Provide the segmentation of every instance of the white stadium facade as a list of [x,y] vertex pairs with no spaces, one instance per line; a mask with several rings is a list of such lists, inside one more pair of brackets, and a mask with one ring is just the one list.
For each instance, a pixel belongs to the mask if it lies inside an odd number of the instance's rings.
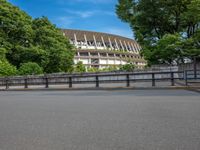
[[64,34],[76,48],[76,54],[74,59],[74,63],[76,64],[81,61],[87,68],[95,67],[100,69],[123,65],[124,65],[131,62],[132,63],[138,68],[142,68],[146,65],[146,61],[141,57],[139,51],[140,53],[141,48],[139,44],[133,40],[131,39],[116,35],[115,35],[104,33],[88,31],[76,30],[66,29],[62,30]]

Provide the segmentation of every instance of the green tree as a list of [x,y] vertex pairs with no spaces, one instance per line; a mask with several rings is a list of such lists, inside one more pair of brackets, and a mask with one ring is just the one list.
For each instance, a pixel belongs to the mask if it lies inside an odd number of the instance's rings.
[[[168,62],[173,62],[165,55],[161,55],[161,49],[158,50],[158,47],[163,46],[164,43],[168,44],[169,40],[175,38],[172,36],[164,36],[167,35],[172,35],[176,36],[178,34],[184,39],[193,38],[199,29],[200,17],[200,0],[138,0],[119,0],[116,6],[116,12],[120,19],[125,22],[129,23],[129,24],[133,31],[136,39],[143,47],[142,54],[147,59],[150,64]],[[180,56],[187,57],[181,54],[184,50],[177,52],[180,46],[178,41],[173,47],[173,48],[177,49],[175,51],[176,56],[174,55],[174,51],[172,51],[172,44],[170,48],[168,48],[171,51],[170,56],[172,54],[176,61]],[[189,57],[190,52],[186,53]],[[195,44],[193,42],[191,49]],[[163,41],[160,44],[159,41],[161,40]],[[187,42],[186,39],[182,41]]]
[[43,69],[36,63],[32,62],[27,62],[29,63],[25,63],[21,64],[20,68],[19,69],[18,74],[23,75],[33,75],[42,74],[43,73]]
[[34,62],[38,63],[40,66],[45,58],[45,54],[46,55],[45,51],[38,46],[34,46],[26,47],[21,46],[17,45],[19,46],[15,46],[15,50],[14,52],[10,52],[12,58],[10,59],[9,60],[19,68],[21,63]]
[[13,61],[13,56],[15,56],[17,51],[16,52],[16,47],[19,46],[27,47],[29,43],[30,43],[32,38],[33,32],[31,25],[33,19],[24,12],[19,9],[19,8],[12,5],[8,2],[4,0],[0,0],[0,36],[1,34],[0,42],[0,46],[1,48],[5,48],[7,51],[6,57],[8,60],[8,61],[17,66],[18,64],[15,63],[15,61]]
[[155,49],[155,55],[157,55],[157,57],[160,63],[168,64],[172,64],[175,60],[176,62],[177,63],[183,63],[182,57],[183,59],[183,53],[182,44],[183,40],[181,38],[178,34],[165,34],[162,39],[159,40]]
[[63,37],[63,33],[52,24],[51,23],[46,17],[41,17],[43,18],[38,18],[33,20],[33,29],[35,33],[33,40],[34,44],[40,47],[44,52],[44,58],[41,63],[43,67],[45,72],[49,73],[58,72],[67,72],[71,70],[73,63],[73,59],[74,55],[73,46],[70,44],[68,39],[64,36]]
[[200,62],[200,33],[199,35],[200,31],[199,33],[197,33],[191,38],[185,40],[182,45],[184,50],[183,52],[184,56],[188,57],[186,58],[194,59],[196,57],[198,62],[199,60]]
[[5,0],[0,0],[0,58],[5,57],[6,60],[18,68],[20,67],[20,64],[30,62],[35,62],[41,66],[46,73],[59,72],[66,72],[72,69],[73,63],[73,59],[74,55],[73,46],[69,42],[69,41],[58,28],[54,25],[45,17],[34,19],[34,20],[25,12],[14,6],[10,3]]
[[189,4],[187,5],[187,9],[185,9],[185,10],[181,16],[182,20],[183,18],[183,24],[182,22],[183,27],[187,28],[186,29],[187,37],[189,38],[193,36],[197,31],[198,30],[199,30],[200,14],[200,0],[191,0]]

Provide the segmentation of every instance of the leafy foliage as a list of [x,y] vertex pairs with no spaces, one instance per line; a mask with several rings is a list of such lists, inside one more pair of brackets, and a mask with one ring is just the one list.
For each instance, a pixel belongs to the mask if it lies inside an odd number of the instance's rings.
[[0,60],[0,76],[7,76],[16,75],[17,71],[16,67],[12,65],[6,61],[4,61]]
[[81,73],[86,72],[86,69],[83,63],[81,62],[83,61],[79,61],[75,66],[74,68],[74,72],[80,72]]
[[4,48],[0,48],[0,60],[5,60],[6,49]]
[[66,72],[72,69],[73,63],[73,58],[74,54],[72,45],[69,42],[67,38],[63,36],[62,32],[45,17],[33,19],[27,14],[19,9],[19,8],[14,6],[5,0],[0,0],[0,59],[5,59],[13,65],[19,68],[22,63],[34,62],[43,68],[44,72],[48,73],[57,72]]
[[127,64],[120,66],[119,70],[124,71],[125,71],[129,72],[134,71],[135,67],[135,65],[131,63],[127,63]]
[[35,44],[41,47],[44,51],[44,59],[40,62],[46,72],[50,73],[55,72],[65,72],[69,71],[72,67],[73,63],[73,58],[74,54],[72,45],[69,42],[63,35],[55,26],[51,24],[47,18],[43,17],[44,18],[40,18],[33,20],[33,28],[35,32],[35,35],[33,40]]
[[32,62],[27,62],[29,63],[25,63],[21,64],[20,68],[19,69],[18,74],[23,75],[33,75],[42,74],[43,73],[43,69],[36,63]]
[[[88,68],[87,72],[100,72],[100,69],[99,69],[95,67],[91,67],[89,68]],[[107,71],[106,69],[105,71]]]
[[168,34],[164,35],[162,39],[159,40],[155,49],[155,53],[154,58],[157,54],[158,60],[162,63],[168,64],[166,63],[172,64],[174,60],[181,58],[182,58],[182,57],[181,53],[182,54],[181,50],[182,52],[182,46],[181,48],[182,42],[180,36],[177,34]]
[[[118,0],[118,4],[116,6],[116,12],[119,18],[123,21],[129,23],[134,33],[136,40],[143,46],[142,55],[147,59],[150,64],[161,63],[166,63],[171,64],[175,62],[179,63],[185,58],[191,58],[195,56],[200,56],[199,53],[200,50],[199,45],[200,36],[199,38],[200,20],[200,0],[138,0]],[[182,46],[182,48],[180,44],[186,45],[186,47]],[[171,58],[168,57],[171,56]]]

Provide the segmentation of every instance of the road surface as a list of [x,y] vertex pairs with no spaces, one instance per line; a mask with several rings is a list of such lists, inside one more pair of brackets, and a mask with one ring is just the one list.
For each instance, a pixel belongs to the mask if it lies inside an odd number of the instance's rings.
[[0,150],[200,150],[200,94],[196,92],[181,90],[118,90],[102,91],[44,91],[22,92],[6,91],[8,92],[0,92]]

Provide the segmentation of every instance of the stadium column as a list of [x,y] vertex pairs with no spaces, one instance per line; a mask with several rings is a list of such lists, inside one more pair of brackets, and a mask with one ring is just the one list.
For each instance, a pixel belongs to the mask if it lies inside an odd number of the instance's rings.
[[131,45],[130,47],[130,43],[128,41],[128,46],[131,52],[133,51]]
[[137,55],[139,53],[139,49],[138,44],[135,44],[136,48]]
[[99,61],[98,60],[99,69],[101,69],[101,59],[100,52],[97,52],[98,57]]
[[116,54],[114,52],[114,64],[116,67]]
[[74,34],[75,46],[78,46],[77,42],[77,38],[75,32]]
[[106,45],[105,44],[104,39],[101,35],[102,44],[103,42],[104,49],[106,49]]
[[128,50],[128,48],[126,42],[124,40],[124,44],[125,46],[127,52]]
[[108,38],[111,49],[112,51],[113,49],[112,43],[109,37]]
[[88,60],[89,68],[91,68],[91,55],[89,51],[88,53],[88,57],[89,55]]
[[118,50],[119,50],[119,46],[116,39],[115,38],[115,42],[117,49]]
[[86,42],[86,48],[88,48],[88,44],[86,35],[84,33],[85,44]]
[[136,53],[136,49],[132,43],[131,44],[131,45],[133,49],[134,53]]
[[107,60],[106,64],[107,63],[106,65],[108,66],[109,62],[109,56],[107,52],[106,54]]
[[120,44],[122,48],[123,52],[125,50],[121,40],[120,39]]
[[97,44],[96,39],[94,34],[93,37],[95,43],[95,47],[97,50]]

